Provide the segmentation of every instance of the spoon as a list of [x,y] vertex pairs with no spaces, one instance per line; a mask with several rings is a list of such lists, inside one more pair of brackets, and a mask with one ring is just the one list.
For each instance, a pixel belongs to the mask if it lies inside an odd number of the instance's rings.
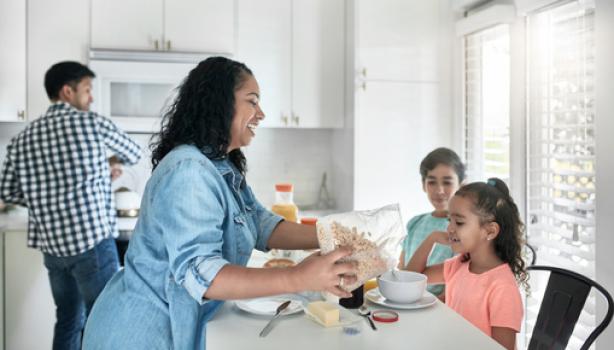
[[376,326],[375,325],[370,316],[371,314],[371,313],[368,308],[364,305],[361,305],[358,310],[360,315],[365,317],[368,321],[370,325],[373,330],[377,330]]
[[393,278],[394,281],[399,281],[400,279],[397,271],[393,269],[392,271],[391,269],[391,271]]
[[292,301],[288,300],[279,305],[276,310],[275,314],[259,334],[260,337],[264,337],[269,333],[272,328],[273,324],[273,321],[278,318],[281,314],[281,312],[289,306],[291,302]]

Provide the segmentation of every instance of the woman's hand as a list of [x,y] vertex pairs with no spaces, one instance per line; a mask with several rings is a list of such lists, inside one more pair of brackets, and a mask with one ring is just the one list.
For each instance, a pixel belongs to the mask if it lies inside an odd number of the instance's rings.
[[445,231],[434,231],[430,234],[430,238],[434,241],[433,242],[446,245],[451,245],[450,239],[449,238],[449,234]]
[[300,290],[327,291],[342,298],[351,297],[351,293],[347,292],[340,288],[340,284],[350,284],[356,282],[356,267],[354,263],[348,262],[337,262],[342,258],[351,255],[352,251],[348,248],[339,248],[323,256],[318,252],[311,255],[306,258],[300,263],[294,267],[293,276]]

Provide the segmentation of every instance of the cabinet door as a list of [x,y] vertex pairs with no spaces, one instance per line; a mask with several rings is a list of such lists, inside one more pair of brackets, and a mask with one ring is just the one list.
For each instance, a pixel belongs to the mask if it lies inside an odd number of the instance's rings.
[[91,15],[91,47],[98,48],[129,49],[136,50],[156,50],[156,42],[161,49],[163,37],[162,29],[163,17],[163,0],[92,0]]
[[253,72],[259,84],[261,95],[261,106],[265,114],[265,119],[261,122],[261,126],[268,127],[284,127],[289,125],[291,108],[291,1],[285,0],[238,0],[238,31],[237,60],[244,62]]
[[344,92],[345,14],[344,0],[293,0],[293,22],[292,53],[293,57],[292,84],[292,96],[293,106],[292,125],[300,127],[342,127],[344,114]]
[[55,307],[50,289],[47,271],[43,264],[43,258],[41,252],[26,246],[27,237],[25,232],[9,232],[4,234],[4,263],[5,303],[4,308],[5,322],[5,349],[48,349],[52,347],[53,332],[55,321]]
[[[234,7],[234,1],[204,0],[165,0],[164,5],[164,45],[166,50],[196,52],[219,53],[230,54],[234,53],[235,38]],[[259,3],[261,1],[253,1]]]
[[438,34],[440,29],[439,18],[439,1],[377,0],[358,0],[356,4],[357,32],[356,49],[357,73],[361,79],[378,80],[409,81],[438,81]]
[[0,50],[0,121],[25,121],[26,95],[26,2],[21,0],[2,0],[0,3],[0,42],[3,46]]
[[354,205],[357,210],[373,208],[392,203],[400,203],[403,217],[408,218],[416,214],[432,209],[422,189],[420,175],[418,169],[421,160],[427,153],[440,144],[442,139],[441,132],[435,125],[444,125],[438,118],[437,106],[438,88],[437,84],[422,84],[391,82],[368,82],[365,90],[358,89],[356,95],[355,130],[355,163],[354,167],[355,201]]

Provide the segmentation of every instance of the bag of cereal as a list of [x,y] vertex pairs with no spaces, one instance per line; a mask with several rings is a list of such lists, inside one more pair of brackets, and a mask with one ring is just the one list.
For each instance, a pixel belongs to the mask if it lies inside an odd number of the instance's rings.
[[340,286],[347,291],[352,291],[368,280],[396,267],[401,242],[405,236],[405,232],[398,204],[394,204],[377,209],[365,211],[357,211],[330,215],[319,219],[317,223],[317,235],[322,255],[328,253],[341,246],[351,247],[353,253],[340,261],[353,261],[357,263],[357,281],[352,284]]

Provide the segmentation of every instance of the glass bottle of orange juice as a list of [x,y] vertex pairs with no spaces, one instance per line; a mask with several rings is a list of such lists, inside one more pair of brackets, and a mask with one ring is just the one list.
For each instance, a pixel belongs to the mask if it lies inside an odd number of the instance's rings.
[[275,187],[276,190],[275,195],[275,200],[274,204],[271,209],[271,211],[283,217],[288,221],[297,223],[298,214],[298,210],[297,206],[293,203],[293,185],[288,183],[281,184],[276,184]]

